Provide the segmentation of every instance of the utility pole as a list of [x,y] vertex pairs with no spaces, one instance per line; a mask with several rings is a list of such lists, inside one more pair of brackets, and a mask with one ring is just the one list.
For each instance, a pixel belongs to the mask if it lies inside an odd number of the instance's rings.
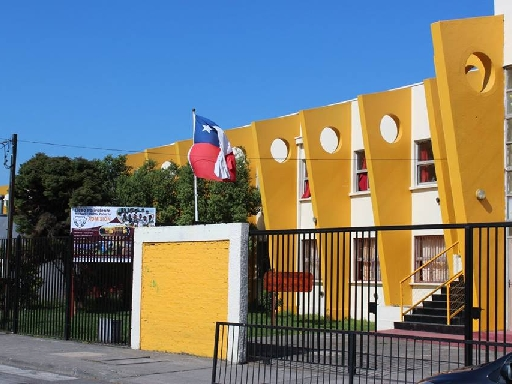
[[9,271],[8,266],[8,262],[12,257],[13,224],[14,205],[15,183],[16,164],[17,148],[17,134],[13,134],[11,140],[12,150],[11,154],[10,171],[9,191],[8,210],[8,230],[7,255],[7,271]]
[[5,283],[4,290],[4,310],[3,317],[0,321],[0,328],[4,328],[8,325],[10,313],[10,288],[13,280],[11,274],[9,266],[10,261],[13,259],[13,222],[14,206],[15,184],[16,163],[17,149],[17,134],[13,134],[10,143],[12,149],[11,154],[11,159],[8,168],[10,171],[9,190],[8,211],[7,209],[8,221],[7,239],[4,271],[5,272],[4,279]]

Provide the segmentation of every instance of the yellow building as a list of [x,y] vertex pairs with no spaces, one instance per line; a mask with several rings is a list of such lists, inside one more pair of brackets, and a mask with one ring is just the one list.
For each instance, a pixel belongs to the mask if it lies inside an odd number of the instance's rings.
[[[432,224],[499,222],[511,219],[508,207],[512,201],[512,65],[512,2],[505,0],[496,0],[494,16],[436,22],[431,26],[434,54],[435,77],[415,84],[372,94],[359,95],[355,99],[262,121],[225,131],[233,147],[243,146],[251,162],[254,179],[261,192],[263,209],[261,229],[300,229]],[[369,241],[362,247],[379,248],[381,283],[379,294],[388,308],[400,305],[399,281],[414,270],[418,260],[426,260],[448,248],[453,254],[462,253],[463,242],[456,230],[429,229],[415,232],[390,232],[381,234],[378,243]],[[129,164],[136,167],[145,159],[152,158],[162,165],[167,161],[184,164],[191,141],[185,141],[128,156]],[[450,270],[455,271],[454,261],[449,260]]]
[[8,201],[8,186],[0,186],[0,215],[8,213],[7,212],[7,207],[6,205]]
[[[501,221],[506,219],[505,159],[504,148],[512,140],[512,123],[506,119],[504,99],[507,94],[507,112],[512,114],[512,70],[506,70],[506,64],[512,64],[512,57],[504,57],[505,47],[510,45],[510,25],[504,25],[504,15],[437,22],[431,26],[435,55],[436,77],[419,83],[373,94],[361,95],[355,99],[327,106],[301,111],[291,115],[260,121],[225,131],[233,146],[245,146],[262,195],[265,229],[313,228],[318,227]],[[137,168],[145,159],[152,159],[162,166],[168,160],[184,165],[191,142],[187,140],[128,155],[128,164]],[[496,2],[496,13],[504,13],[511,6],[504,0]],[[474,197],[478,190],[486,195],[484,202]],[[504,126],[511,130],[504,136]]]
[[[397,225],[495,222],[512,220],[512,3],[508,0],[495,0],[495,16],[436,22],[431,27],[436,77],[415,84],[372,94],[359,95],[355,99],[298,112],[294,114],[256,122],[225,131],[233,147],[243,146],[251,163],[254,181],[260,189],[263,208],[262,229],[275,229],[388,226]],[[397,253],[418,258],[425,258],[457,243],[458,235],[456,230],[427,230],[411,235],[388,233],[378,238],[383,287],[396,286],[396,280],[414,270],[414,261],[390,259]],[[136,168],[149,158],[163,166],[169,161],[185,165],[191,141],[187,140],[127,155],[128,165]],[[384,301],[390,306],[400,304],[396,289],[383,288]],[[376,247],[375,243],[366,246]]]

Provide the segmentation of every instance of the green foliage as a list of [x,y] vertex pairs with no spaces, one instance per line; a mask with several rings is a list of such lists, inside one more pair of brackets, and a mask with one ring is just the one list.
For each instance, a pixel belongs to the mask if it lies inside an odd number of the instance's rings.
[[[72,207],[96,205],[105,206],[132,206],[155,207],[157,214],[156,225],[194,225],[194,178],[191,168],[188,164],[180,167],[173,163],[166,169],[159,169],[154,161],[148,160],[139,168],[132,172],[126,164],[126,156],[113,157],[109,156],[102,160],[87,160],[82,158],[50,157],[40,152],[22,165],[16,178],[15,205],[15,213],[14,218],[18,231],[26,236],[59,236],[68,234],[70,227],[70,212]],[[198,179],[198,202],[199,222],[207,224],[214,223],[247,222],[249,217],[257,214],[261,205],[259,190],[251,185],[249,163],[244,155],[239,155],[237,159],[237,182],[221,182]]]
[[[25,258],[21,263],[20,268],[20,275],[24,277],[20,283],[18,295],[19,301],[21,307],[30,308],[34,306],[38,303],[39,297],[39,290],[43,284],[43,280],[39,274],[39,265],[30,261]],[[15,290],[15,287],[10,288]]]
[[[40,275],[39,271],[40,263],[31,262],[32,255],[30,249],[24,249],[19,252],[21,252],[19,264],[19,274],[24,277],[20,281],[17,287],[14,279],[9,280],[8,284],[10,301],[14,300],[14,297],[17,296],[20,307],[27,308],[31,308],[38,303],[39,297],[39,290],[43,284],[43,280]],[[13,273],[16,269],[16,265],[15,260],[9,260],[9,270]],[[0,303],[4,303],[6,299],[5,295],[6,291],[2,289],[0,292]],[[5,255],[4,242],[0,250],[0,255]]]
[[120,176],[117,182],[116,194],[120,206],[131,206],[152,207],[156,208],[156,221],[158,225],[172,225],[176,222],[179,212],[177,206],[177,197],[176,188],[178,168],[176,164],[172,163],[167,169],[158,169],[154,161],[149,160],[131,174],[125,174]]
[[261,305],[264,312],[264,313],[271,314],[273,309],[275,311],[282,307],[283,303],[283,299],[278,296],[280,295],[276,292],[271,292],[263,291],[263,294],[261,298]]
[[81,158],[71,159],[67,157],[50,157],[42,153],[37,153],[34,157],[22,164],[16,177],[15,208],[14,220],[17,225],[17,231],[27,236],[59,236],[68,234],[70,226],[70,208],[74,206],[101,205],[111,205],[115,203],[117,197],[113,188],[119,176],[127,174],[128,169],[125,165],[126,160],[124,156],[116,158],[108,157],[103,160],[88,160]]
[[[257,214],[261,206],[261,200],[259,190],[251,184],[249,162],[244,155],[237,156],[237,177],[235,182],[220,182],[202,179],[197,179],[198,201],[198,210],[199,222],[206,224],[238,222],[247,222],[249,217]],[[176,225],[190,225],[194,223],[194,176],[190,166],[186,165],[179,169],[177,193],[180,210],[180,214]]]

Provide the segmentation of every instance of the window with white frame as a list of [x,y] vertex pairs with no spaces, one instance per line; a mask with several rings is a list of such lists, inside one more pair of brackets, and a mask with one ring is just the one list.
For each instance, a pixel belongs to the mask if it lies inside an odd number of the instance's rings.
[[316,239],[302,239],[302,259],[303,263],[302,268],[304,272],[309,272],[313,275],[315,280],[321,280],[320,267],[320,263],[319,256],[317,250],[317,243]]
[[[505,165],[506,175],[506,185],[507,207],[507,220],[512,220],[512,68],[506,69],[506,111],[505,109],[506,129],[505,139],[506,153]],[[509,236],[512,236],[512,227],[509,231]]]
[[[414,270],[416,270],[429,262],[431,262],[416,273],[414,277],[414,282],[435,283],[444,282],[448,280],[449,273],[446,253],[444,252],[446,248],[443,235],[429,235],[425,236],[415,236],[415,251]],[[430,260],[437,258],[433,261]]]
[[309,182],[308,173],[306,165],[306,160],[301,160],[300,163],[300,186],[299,195],[301,199],[309,199],[311,198],[311,194]]
[[432,145],[431,140],[416,141],[416,185],[420,185],[437,182]]
[[358,192],[368,191],[369,189],[368,171],[367,169],[365,151],[361,150],[355,152],[355,191]]
[[376,247],[376,239],[372,237],[365,238],[354,238],[354,248],[353,250],[355,259],[354,268],[354,280],[359,281],[381,281],[381,277],[380,264],[377,256]]

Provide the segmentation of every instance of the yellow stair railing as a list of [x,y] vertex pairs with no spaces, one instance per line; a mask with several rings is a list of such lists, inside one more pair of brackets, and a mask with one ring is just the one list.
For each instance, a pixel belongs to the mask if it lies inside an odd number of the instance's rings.
[[452,287],[453,283],[463,276],[463,270],[457,273],[446,281],[437,286],[419,300],[404,310],[404,290],[405,283],[411,279],[416,274],[425,268],[459,244],[457,242],[452,245],[441,252],[400,281],[400,302],[401,320],[404,321],[404,316],[420,305],[426,300],[443,287],[447,287],[447,319],[446,324],[450,325],[453,318],[464,309],[464,287],[457,286]]

